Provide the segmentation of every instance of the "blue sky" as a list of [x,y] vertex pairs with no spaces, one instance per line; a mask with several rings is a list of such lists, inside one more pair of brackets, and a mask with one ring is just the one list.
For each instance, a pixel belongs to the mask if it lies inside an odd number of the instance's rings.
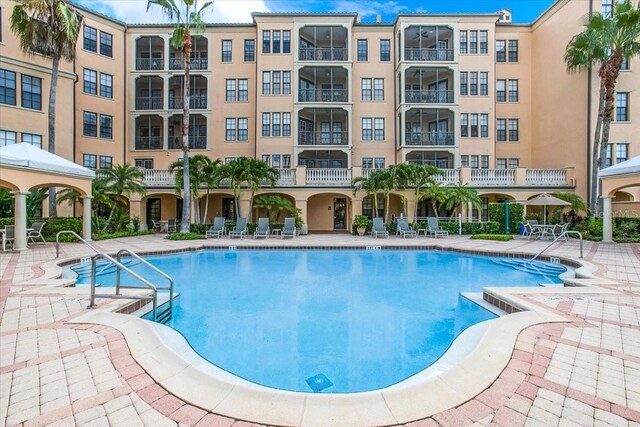
[[[304,0],[218,0],[207,17],[208,22],[251,22],[250,14],[254,11],[271,12],[358,12],[365,22],[374,20],[377,14],[382,15],[385,22],[393,21],[398,13],[426,12],[441,13],[483,12],[488,13],[495,12],[503,7],[512,10],[514,22],[523,23],[531,22],[552,4],[554,0]],[[129,23],[163,22],[164,18],[159,12],[146,12],[146,0],[76,0],[84,6]]]

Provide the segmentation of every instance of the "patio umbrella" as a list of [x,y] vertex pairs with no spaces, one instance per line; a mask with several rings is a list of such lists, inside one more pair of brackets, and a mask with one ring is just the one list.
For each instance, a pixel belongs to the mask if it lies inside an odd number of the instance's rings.
[[528,206],[543,206],[543,224],[546,225],[546,206],[570,206],[570,203],[553,196],[547,193],[543,193],[525,203]]

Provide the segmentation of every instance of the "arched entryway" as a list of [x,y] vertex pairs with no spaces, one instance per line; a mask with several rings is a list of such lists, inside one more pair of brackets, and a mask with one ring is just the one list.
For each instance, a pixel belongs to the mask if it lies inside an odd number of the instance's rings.
[[295,209],[296,205],[295,198],[292,196],[284,193],[272,192],[263,192],[255,195],[252,216],[253,222],[257,222],[257,218],[264,217],[269,217],[272,223],[283,223],[285,217],[294,216],[294,213],[278,208],[276,204],[273,208],[269,209],[265,207],[259,207],[262,205],[258,199],[262,197],[269,198],[278,197],[286,201],[290,202],[291,207]]
[[307,200],[307,219],[308,227],[310,232],[327,232],[334,231],[338,232],[342,231],[347,232],[350,230],[352,215],[352,198],[350,194],[346,192],[332,192],[312,195]]

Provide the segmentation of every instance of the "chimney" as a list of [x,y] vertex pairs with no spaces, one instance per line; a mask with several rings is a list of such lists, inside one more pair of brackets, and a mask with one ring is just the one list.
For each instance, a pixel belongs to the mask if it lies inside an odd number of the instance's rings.
[[376,17],[376,23],[380,24],[382,22],[382,18],[380,14],[377,14]]

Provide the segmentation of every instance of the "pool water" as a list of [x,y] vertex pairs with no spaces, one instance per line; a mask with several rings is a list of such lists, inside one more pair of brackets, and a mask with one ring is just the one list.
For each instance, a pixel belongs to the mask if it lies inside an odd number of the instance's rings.
[[[460,292],[479,292],[485,286],[536,286],[541,283],[561,283],[557,276],[565,268],[537,263],[541,274],[516,269],[503,259],[426,250],[241,250],[233,251],[212,250],[146,258],[175,279],[175,290],[180,293],[174,305],[173,318],[166,324],[183,334],[195,351],[217,366],[254,383],[283,390],[339,393],[375,390],[394,384],[430,366],[444,353],[458,335],[470,326],[496,316],[461,296]],[[114,282],[113,269],[99,267],[98,284],[111,287]],[[143,266],[129,259],[133,270],[143,273],[143,277],[159,277]],[[85,266],[73,267],[80,275],[77,283],[91,283]]]

